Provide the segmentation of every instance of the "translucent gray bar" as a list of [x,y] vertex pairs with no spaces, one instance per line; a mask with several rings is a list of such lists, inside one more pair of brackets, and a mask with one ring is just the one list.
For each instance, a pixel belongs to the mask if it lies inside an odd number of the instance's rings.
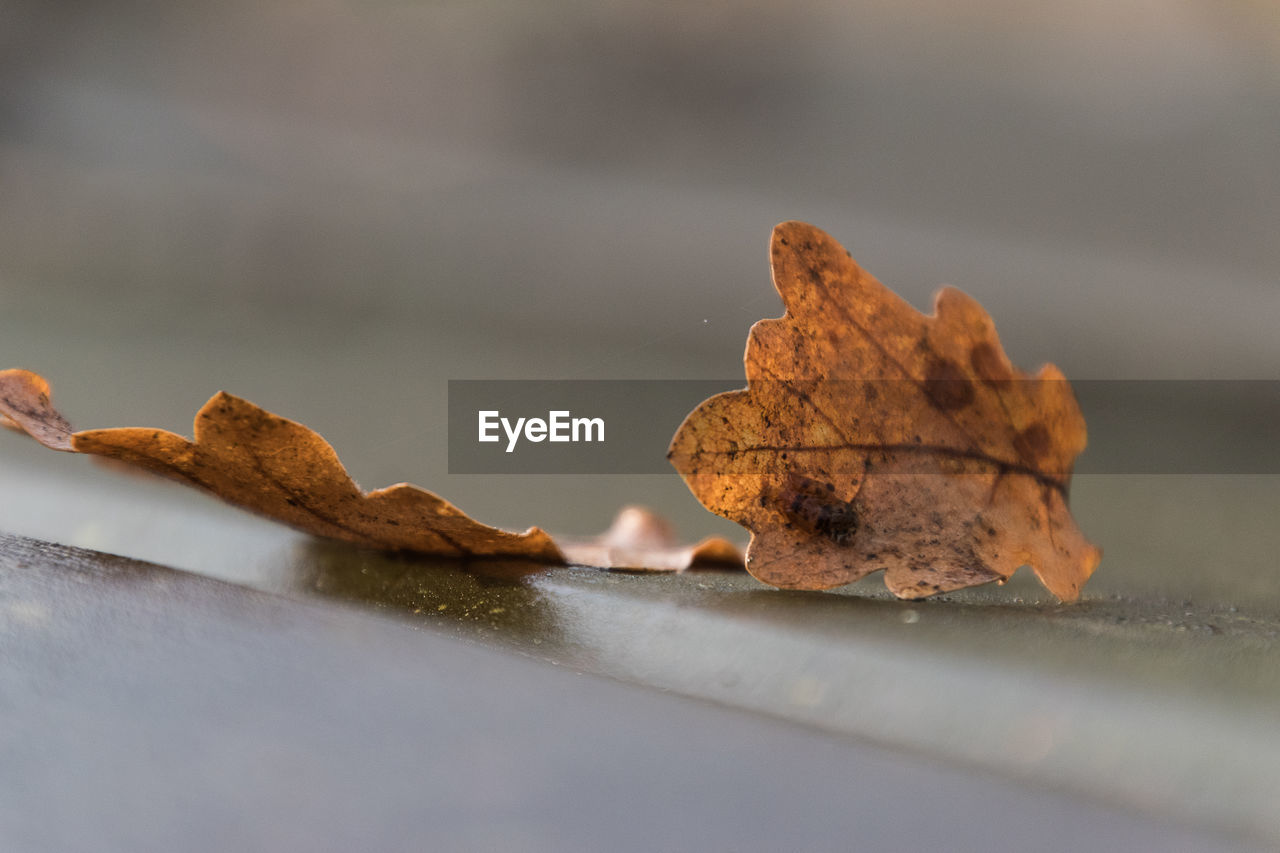
[[[716,393],[744,388],[743,379],[722,380],[454,380],[449,382],[449,470],[451,474],[672,474],[665,454],[676,428],[699,403]],[[1075,461],[1076,474],[1280,474],[1280,380],[1078,380],[1070,383],[1088,424],[1088,449]],[[900,380],[826,381],[820,395],[848,401],[850,406],[867,406],[866,399],[935,401],[955,413],[968,394],[967,380],[937,380],[929,384]],[[796,382],[803,394],[787,393],[799,413],[814,395],[814,382]],[[490,412],[488,435],[497,441],[480,442],[480,412]],[[922,451],[919,473],[937,473],[933,462]],[[546,428],[528,430],[531,418],[543,421]],[[1002,392],[1010,395],[1025,389],[1011,389],[1007,383]],[[1067,472],[1043,470],[1050,477]],[[520,425],[514,445],[510,434]]]

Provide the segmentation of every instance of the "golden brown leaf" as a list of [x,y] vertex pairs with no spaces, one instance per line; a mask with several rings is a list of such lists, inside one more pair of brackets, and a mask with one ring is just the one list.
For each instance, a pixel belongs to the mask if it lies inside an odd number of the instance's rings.
[[331,446],[312,430],[224,392],[214,396],[196,415],[193,441],[167,431],[143,428],[104,429],[74,432],[50,403],[48,383],[33,372],[8,370],[0,373],[0,412],[45,446],[119,460],[201,488],[227,501],[315,535],[373,547],[461,557],[482,556],[516,557],[550,563],[563,563],[563,556],[548,534],[535,527],[519,535],[481,524],[438,496],[405,483],[366,493],[351,480]]
[[748,388],[711,397],[690,414],[673,438],[669,457],[703,506],[752,530],[746,568],[760,580],[779,587],[820,590],[845,584],[883,568],[890,591],[902,598],[916,598],[1009,577],[1019,566],[1030,563],[1045,586],[1062,600],[1074,600],[1100,559],[1100,551],[1085,540],[1068,511],[1066,499],[1074,458],[1085,448],[1085,424],[1069,385],[1057,369],[1047,364],[1032,378],[1014,368],[1001,348],[991,319],[976,301],[952,287],[937,294],[934,316],[924,316],[860,268],[837,242],[814,226],[791,221],[775,228],[771,250],[774,283],[787,309],[782,318],[759,321],[750,331],[745,359]]
[[725,539],[717,537],[708,538],[694,545],[680,545],[669,523],[659,515],[643,507],[627,506],[620,511],[608,531],[595,539],[584,542],[561,541],[562,549],[570,563],[633,571],[681,571],[693,568],[743,568],[743,557],[737,546]]
[[200,488],[234,504],[315,535],[377,548],[455,557],[502,557],[557,564],[569,561],[585,565],[632,570],[677,571],[694,566],[742,566],[742,553],[725,539],[711,538],[693,546],[680,546],[666,522],[650,511],[631,506],[621,511],[608,533],[587,542],[566,544],[564,551],[539,527],[518,535],[480,524],[437,495],[404,483],[364,494],[350,478],[330,445],[312,430],[224,392],[214,396],[195,417],[195,441],[163,430],[136,428],[75,431],[51,404],[49,384],[39,375],[23,370],[0,370],[0,422],[26,432],[52,449],[88,454],[117,465],[150,471]]

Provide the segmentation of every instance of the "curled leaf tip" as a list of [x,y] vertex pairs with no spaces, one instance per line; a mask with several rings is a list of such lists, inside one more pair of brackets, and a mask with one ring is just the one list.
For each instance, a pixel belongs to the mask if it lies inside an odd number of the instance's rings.
[[52,406],[50,386],[44,378],[30,371],[21,369],[0,370],[0,415],[5,425],[24,432],[44,446],[63,452],[73,452],[72,439],[73,430],[65,418]]

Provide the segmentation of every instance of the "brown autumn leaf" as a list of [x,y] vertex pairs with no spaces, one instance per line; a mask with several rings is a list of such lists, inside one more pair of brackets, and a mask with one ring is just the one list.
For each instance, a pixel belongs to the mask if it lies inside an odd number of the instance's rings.
[[743,556],[737,546],[725,539],[717,537],[707,538],[694,545],[680,545],[671,526],[664,518],[645,507],[627,506],[620,511],[608,531],[593,540],[578,542],[562,539],[560,545],[566,557],[571,563],[630,571],[681,571],[693,568],[743,568]]
[[367,546],[460,557],[483,556],[517,557],[549,563],[563,563],[563,556],[548,534],[534,526],[520,535],[480,524],[437,495],[404,483],[365,493],[350,478],[330,445],[312,430],[222,391],[209,400],[195,418],[194,441],[163,430],[139,428],[74,431],[50,403],[48,382],[36,374],[22,370],[0,371],[0,411],[39,442],[51,448],[119,460],[204,489],[229,502],[316,535]]
[[227,501],[312,534],[371,547],[453,557],[507,557],[548,564],[574,563],[610,568],[675,572],[695,565],[742,566],[742,553],[725,539],[709,539],[694,546],[679,546],[667,522],[649,511],[634,507],[623,508],[608,533],[586,542],[567,541],[563,550],[538,527],[518,535],[479,523],[436,495],[405,483],[365,494],[350,478],[330,445],[312,430],[224,392],[216,395],[196,415],[194,442],[164,430],[137,428],[75,431],[51,403],[49,383],[27,370],[4,370],[0,372],[0,423],[21,430],[51,449],[88,454],[119,465],[146,470],[198,487]]
[[774,229],[771,252],[774,284],[787,309],[783,317],[756,322],[749,335],[745,359],[748,388],[709,398],[687,417],[672,440],[669,457],[702,505],[752,531],[746,567],[759,580],[783,588],[824,589],[843,585],[883,568],[888,589],[901,598],[917,598],[1009,577],[1019,566],[1030,564],[1044,585],[1062,600],[1074,600],[1100,560],[1100,550],[1086,541],[1066,507],[1073,461],[1086,445],[1085,423],[1068,383],[1055,367],[1046,364],[1033,378],[1014,368],[1002,350],[991,319],[975,300],[951,287],[938,292],[932,317],[920,313],[863,270],[835,240],[814,226],[790,221]]

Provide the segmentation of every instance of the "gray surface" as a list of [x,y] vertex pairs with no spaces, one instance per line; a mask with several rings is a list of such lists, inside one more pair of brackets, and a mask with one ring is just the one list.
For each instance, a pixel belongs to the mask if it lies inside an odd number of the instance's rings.
[[[1116,514],[1140,498],[1166,516],[1202,504],[1200,524],[1251,506],[1257,517],[1239,519],[1233,550],[1217,555],[1218,573],[1204,573],[1205,551],[1171,554],[1195,542],[1194,517],[1174,515],[1161,523],[1188,526],[1186,543],[1169,542],[1164,552],[1139,537],[1137,524],[1117,521],[1104,541],[1111,553],[1077,606],[1059,606],[1030,577],[912,605],[888,599],[877,576],[837,593],[807,594],[770,591],[744,575],[712,571],[665,576],[406,559],[317,542],[165,482],[129,477],[38,448],[44,468],[25,460],[8,466],[0,510],[9,528],[116,551],[138,553],[281,595],[353,603],[433,630],[590,673],[705,699],[964,767],[983,768],[1027,785],[1180,823],[1277,841],[1276,813],[1280,687],[1280,603],[1267,579],[1276,532],[1264,523],[1276,501],[1277,478],[1194,479],[1179,494],[1177,478],[1161,477],[1144,487],[1122,478],[1100,477],[1077,503]],[[13,438],[9,451],[29,448]],[[1252,547],[1261,564],[1245,559]]]
[[6,656],[0,679],[0,840],[7,851],[286,850],[638,850],[1025,849],[1244,850],[1219,838],[1032,791],[1015,785],[699,704],[592,679],[329,606],[298,603],[137,562],[10,537],[0,537],[0,644]]

